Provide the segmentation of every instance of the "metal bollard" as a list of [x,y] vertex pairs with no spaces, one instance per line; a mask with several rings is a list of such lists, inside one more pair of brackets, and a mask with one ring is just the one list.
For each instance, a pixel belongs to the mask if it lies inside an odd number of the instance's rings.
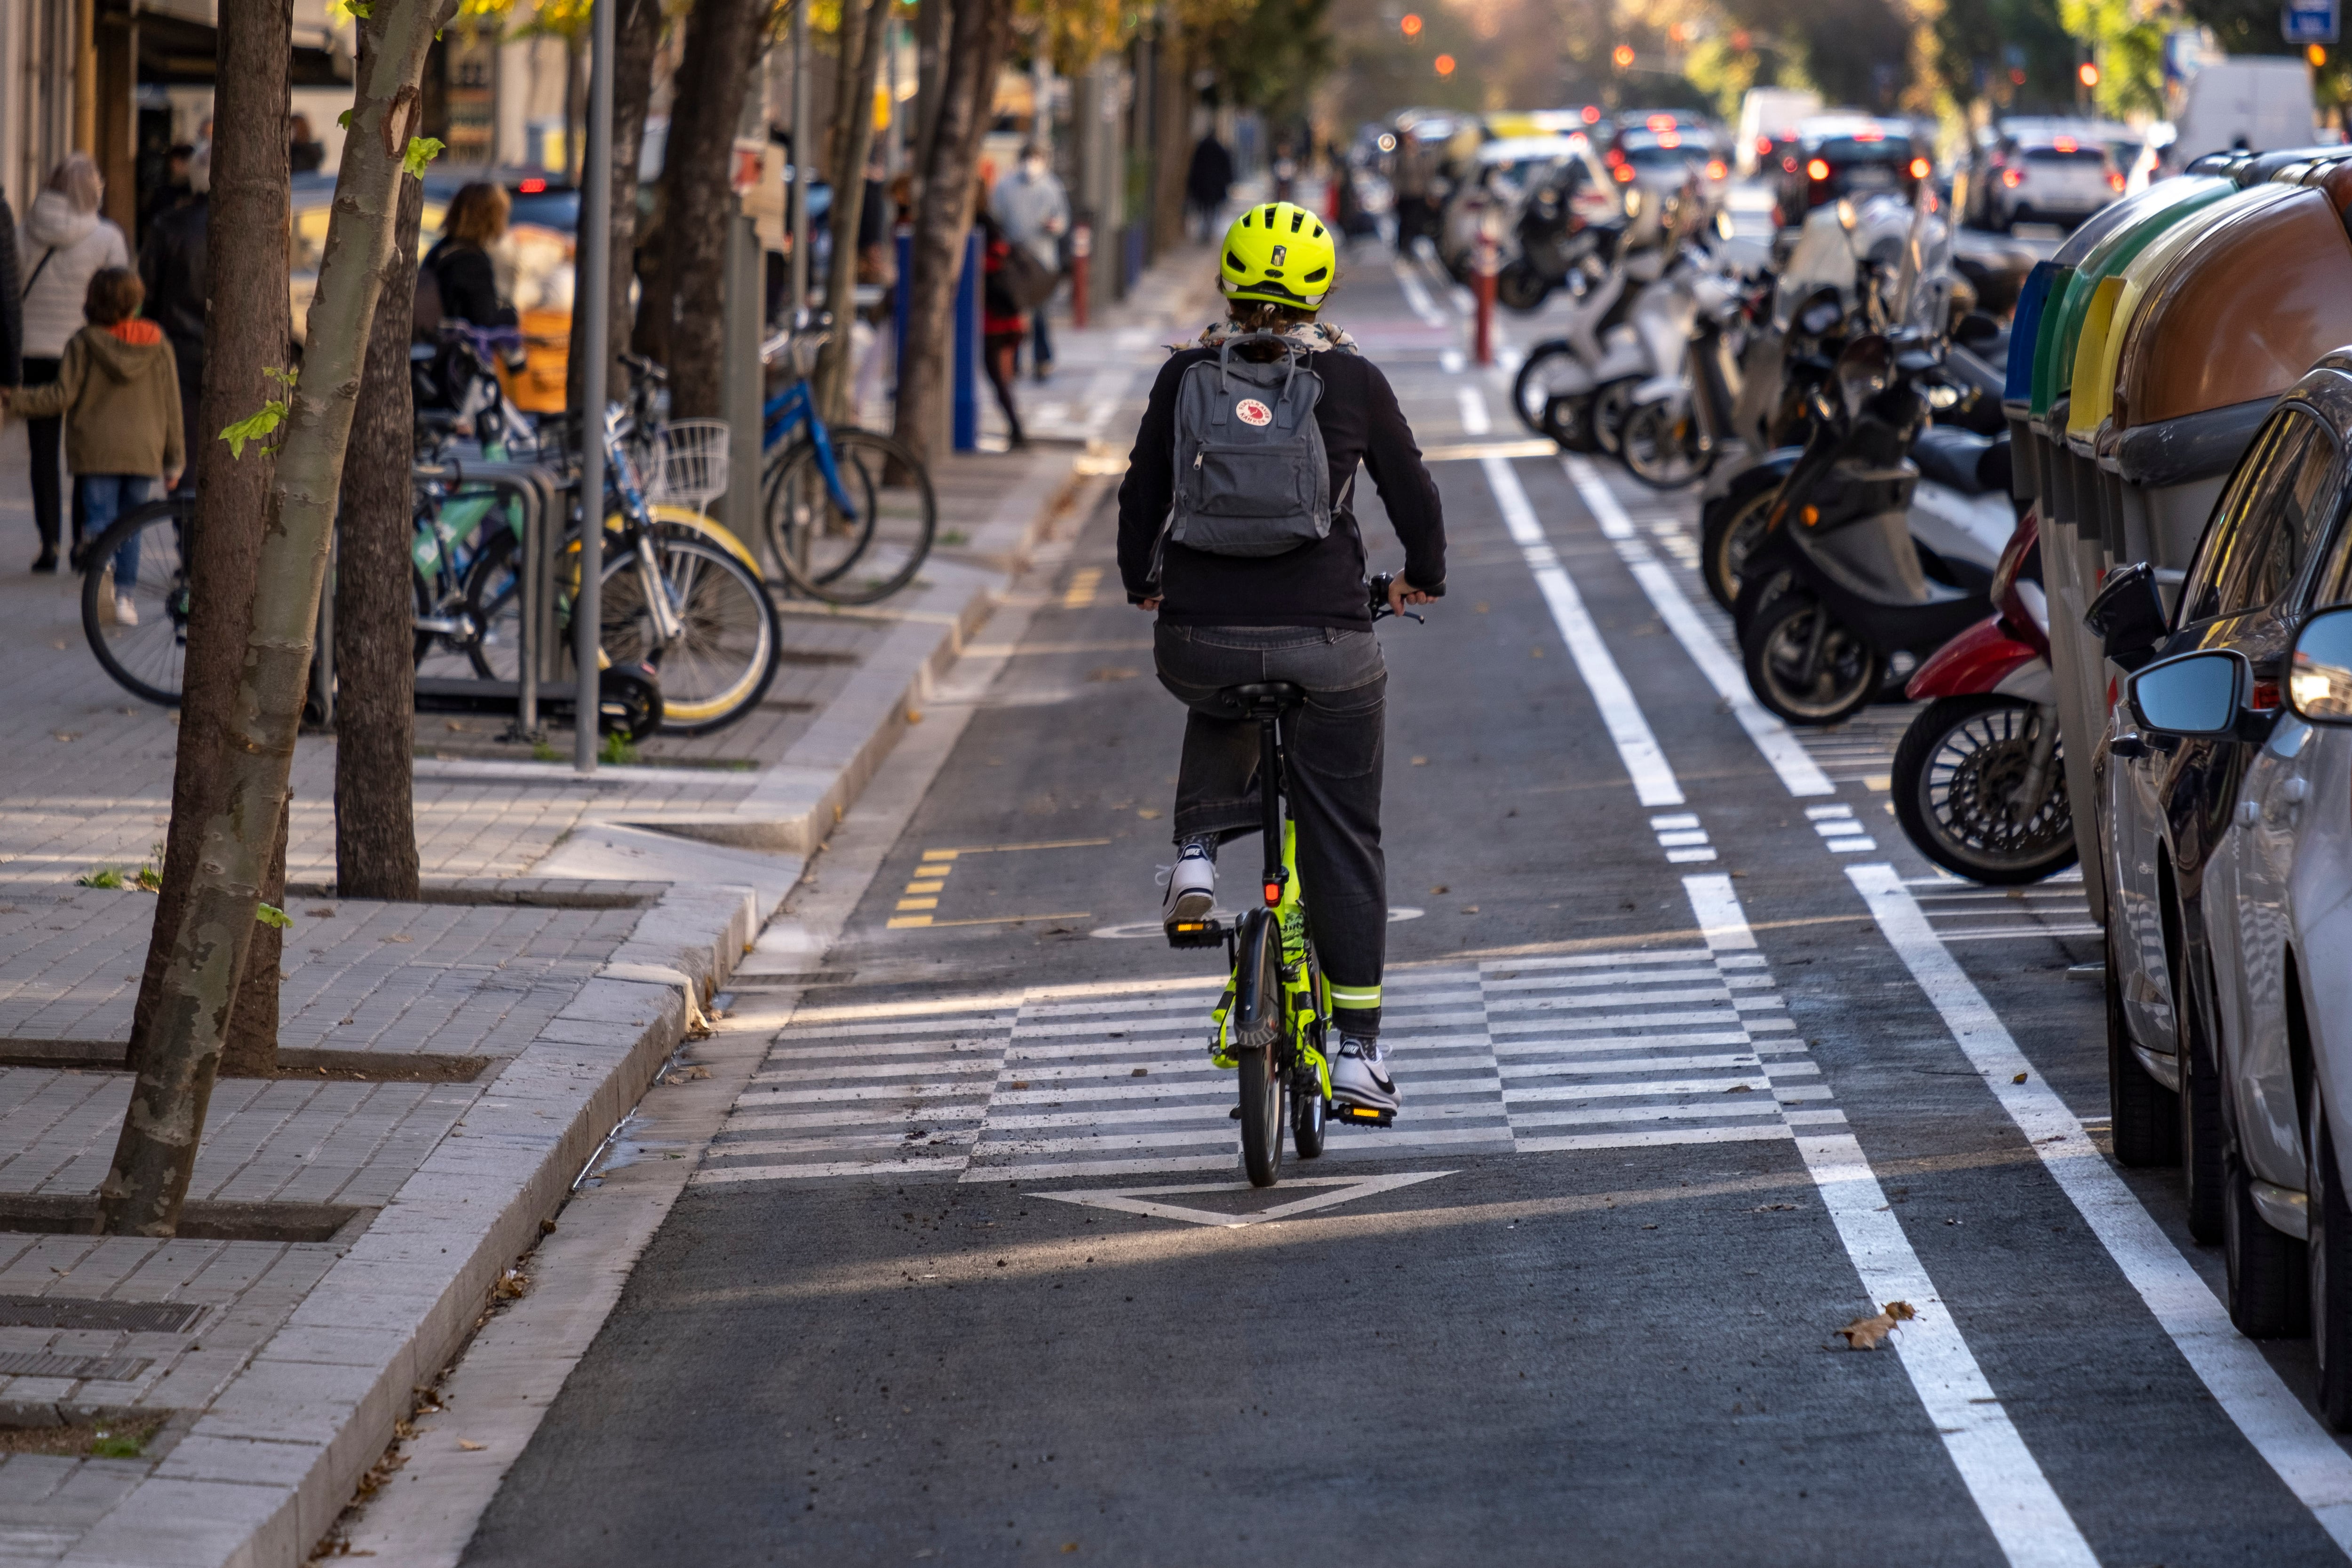
[[1086,223],[1073,227],[1071,234],[1071,304],[1073,327],[1081,330],[1088,327],[1090,317],[1090,259],[1092,245],[1092,226]]
[[1491,205],[1480,216],[1478,234],[1475,247],[1472,287],[1475,303],[1474,362],[1482,367],[1493,365],[1493,326],[1496,292],[1496,277],[1499,270],[1499,212]]

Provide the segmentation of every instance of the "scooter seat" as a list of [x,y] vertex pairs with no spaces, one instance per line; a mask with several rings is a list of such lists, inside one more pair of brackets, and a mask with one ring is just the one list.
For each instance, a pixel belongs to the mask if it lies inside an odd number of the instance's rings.
[[2009,487],[2009,437],[1987,437],[1952,427],[1930,425],[1919,433],[1910,455],[1924,479],[1974,496]]

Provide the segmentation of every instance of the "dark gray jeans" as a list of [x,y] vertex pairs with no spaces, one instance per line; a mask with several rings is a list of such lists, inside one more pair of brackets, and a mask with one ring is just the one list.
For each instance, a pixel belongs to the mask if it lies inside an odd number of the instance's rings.
[[1381,819],[1386,667],[1372,632],[1322,628],[1202,627],[1159,622],[1154,632],[1158,679],[1189,708],[1177,788],[1173,836],[1179,844],[1197,836],[1220,841],[1258,831],[1263,819],[1255,779],[1259,758],[1258,727],[1220,696],[1225,688],[1257,682],[1287,680],[1306,689],[1308,700],[1285,725],[1289,815],[1297,825],[1297,856],[1314,942],[1331,986],[1371,1005],[1334,1008],[1344,1031],[1369,1038],[1377,1035],[1387,915]]

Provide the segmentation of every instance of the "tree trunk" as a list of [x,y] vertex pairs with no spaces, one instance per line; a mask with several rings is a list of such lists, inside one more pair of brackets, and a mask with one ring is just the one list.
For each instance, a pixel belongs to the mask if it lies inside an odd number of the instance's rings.
[[111,1169],[100,1189],[100,1233],[170,1236],[175,1231],[257,922],[274,848],[287,810],[289,776],[305,695],[330,535],[373,318],[394,232],[404,156],[419,127],[419,76],[435,35],[454,15],[458,0],[379,0],[362,26],[369,36],[308,327],[300,384],[289,391],[274,486],[275,519],[261,542],[249,635],[225,728],[219,802],[207,820]]
[[[278,391],[264,372],[286,367],[290,350],[290,311],[284,282],[289,185],[287,135],[292,0],[245,0],[225,8],[220,18],[208,228],[210,254],[220,260],[207,271],[206,342],[197,429],[206,434],[188,457],[199,478],[196,511],[187,543],[193,613],[188,631],[171,813],[158,902],[131,1030],[131,1063],[141,1067],[206,823],[220,808],[223,739],[250,631],[258,557],[268,517],[274,464],[250,445],[241,462],[213,434],[257,409]],[[278,1008],[277,952],[256,948],[239,988],[239,1041],[255,1050],[273,1051]],[[282,903],[282,868],[265,899]],[[283,868],[282,835],[275,858]]]
[[414,402],[409,359],[423,193],[421,183],[404,179],[398,198],[394,242],[385,263],[341,484],[333,625],[337,680],[335,809],[336,887],[341,897],[414,902],[419,892],[419,862],[414,818],[415,594],[412,586]]
[[922,183],[937,127],[940,82],[951,15],[949,0],[919,0],[913,29],[916,61],[917,94],[915,100],[916,121],[908,152],[915,204],[919,206]]
[[894,426],[897,437],[927,460],[930,456],[947,392],[948,354],[953,340],[951,310],[966,239],[974,214],[974,180],[981,144],[989,122],[997,73],[1009,43],[1012,0],[966,0],[954,7],[940,81],[939,104],[929,145],[920,150],[918,172],[921,185],[912,245],[911,276],[901,283],[908,291],[908,328]]
[[[638,169],[652,89],[653,67],[660,41],[662,20],[660,0],[622,0],[623,7],[615,17],[615,58],[614,64],[614,152],[611,183],[611,245],[606,308],[607,388],[625,387],[618,357],[629,348],[630,295],[635,274],[639,183]],[[580,408],[584,395],[586,313],[573,309],[568,372],[568,407]]]
[[1149,232],[1154,256],[1179,246],[1184,240],[1184,182],[1193,139],[1191,133],[1193,107],[1200,98],[1192,82],[1192,40],[1180,27],[1171,11],[1163,11],[1154,57],[1156,75],[1152,97],[1156,155],[1152,162],[1151,209]]
[[884,32],[894,0],[866,0],[862,18],[853,28],[850,10],[844,10],[841,32],[844,67],[834,141],[834,193],[829,215],[833,258],[826,288],[826,305],[834,329],[819,357],[814,382],[820,410],[829,423],[849,423],[848,397],[852,372],[852,319],[866,184],[865,171],[873,141],[873,104],[883,51]]
[[[733,140],[758,60],[758,26],[769,12],[764,0],[698,0],[690,14],[677,81],[694,85],[673,104],[665,159],[663,247],[665,262],[646,302],[667,329],[673,417],[720,417],[724,353],[724,264],[728,222],[733,210],[730,176]],[[809,162],[807,149],[794,148],[793,157]]]

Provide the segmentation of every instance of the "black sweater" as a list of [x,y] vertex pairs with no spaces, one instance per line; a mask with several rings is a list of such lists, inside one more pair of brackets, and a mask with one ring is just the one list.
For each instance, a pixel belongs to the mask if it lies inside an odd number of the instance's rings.
[[1118,563],[1130,602],[1160,594],[1161,618],[1184,624],[1367,628],[1366,551],[1353,510],[1340,505],[1360,461],[1370,471],[1406,553],[1404,577],[1418,588],[1438,588],[1444,580],[1444,537],[1440,498],[1390,385],[1379,369],[1360,355],[1333,351],[1310,354],[1307,361],[1325,384],[1316,413],[1330,466],[1333,526],[1326,538],[1278,556],[1251,559],[1205,554],[1171,542],[1165,549],[1160,584],[1148,582],[1151,557],[1170,512],[1174,486],[1174,408],[1179,381],[1189,365],[1214,357],[1214,349],[1190,349],[1172,355],[1155,381],[1119,494]]

